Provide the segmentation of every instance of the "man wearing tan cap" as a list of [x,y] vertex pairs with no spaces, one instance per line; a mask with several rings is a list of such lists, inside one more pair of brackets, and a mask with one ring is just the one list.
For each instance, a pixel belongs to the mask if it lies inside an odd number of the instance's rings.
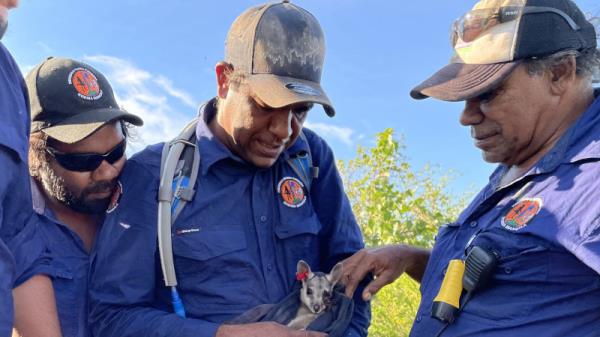
[[[313,104],[320,104],[330,117],[336,113],[320,84],[324,56],[324,38],[320,26],[311,13],[287,1],[250,8],[238,17],[230,29],[226,42],[225,60],[216,64],[217,96],[201,106],[197,123],[193,127],[195,138],[186,142],[195,147],[199,156],[197,173],[190,175],[190,187],[180,188],[188,179],[177,179],[172,228],[157,239],[157,224],[166,214],[160,206],[174,194],[169,189],[172,179],[160,184],[161,171],[169,171],[169,162],[160,165],[164,144],[151,146],[129,160],[121,178],[124,194],[118,207],[107,217],[100,234],[92,270],[90,293],[92,330],[96,336],[326,336],[366,336],[370,315],[369,306],[358,296],[353,303],[341,293],[329,294],[319,293],[331,307],[304,331],[292,330],[286,326],[298,309],[299,304],[273,319],[268,315],[240,324],[231,324],[241,314],[265,304],[279,304],[297,287],[296,268],[299,260],[305,260],[314,270],[329,271],[334,264],[363,248],[363,240],[338,174],[331,149],[318,135],[302,127]],[[177,204],[183,199],[187,204],[178,212]],[[173,247],[163,251],[166,241]],[[305,166],[294,165],[298,158]]]
[[500,163],[487,184],[455,222],[441,226],[432,251],[405,246],[389,246],[360,252],[344,262],[347,293],[353,294],[357,282],[371,271],[377,278],[363,290],[363,297],[367,299],[404,272],[421,283],[422,298],[410,336],[596,336],[600,330],[600,163],[600,93],[592,88],[592,77],[600,64],[596,31],[571,0],[482,0],[453,25],[452,41],[455,53],[450,64],[413,89],[410,94],[415,100],[431,97],[447,101],[465,101],[465,106],[460,118],[460,124],[470,127],[474,142],[487,162]]

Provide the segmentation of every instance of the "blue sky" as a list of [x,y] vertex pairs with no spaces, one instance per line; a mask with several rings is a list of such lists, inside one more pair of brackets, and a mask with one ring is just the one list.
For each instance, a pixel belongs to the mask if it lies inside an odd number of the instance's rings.
[[[358,144],[370,146],[378,132],[390,127],[405,141],[407,157],[416,169],[428,163],[457,173],[450,189],[458,193],[483,186],[494,166],[483,162],[480,152],[474,147],[467,128],[461,127],[457,120],[463,104],[431,100],[415,101],[407,95],[411,88],[447,63],[451,55],[449,27],[453,20],[469,9],[475,1],[305,0],[293,1],[318,17],[326,36],[327,52],[322,84],[336,107],[337,115],[329,119],[319,107],[309,113],[308,126],[322,135],[330,143],[338,159],[351,159]],[[25,73],[49,55],[83,60],[103,72],[112,83],[121,105],[126,109],[141,116],[147,124],[139,130],[139,147],[170,138],[195,114],[198,104],[215,95],[214,65],[223,57],[224,40],[229,26],[242,11],[261,1],[123,0],[85,1],[51,0],[21,0],[20,7],[11,11],[9,29],[3,40]],[[584,11],[600,16],[600,2],[596,0],[575,0]]]

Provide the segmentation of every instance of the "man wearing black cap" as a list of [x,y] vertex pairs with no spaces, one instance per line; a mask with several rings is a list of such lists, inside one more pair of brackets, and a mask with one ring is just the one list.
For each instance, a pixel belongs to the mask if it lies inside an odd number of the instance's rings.
[[[45,244],[38,232],[39,219],[32,209],[27,163],[27,149],[29,130],[29,118],[25,87],[22,76],[15,62],[4,45],[0,42],[0,337],[10,336],[15,316],[15,307],[18,314],[20,307],[35,303],[29,307],[28,317],[32,319],[20,332],[25,336],[60,336],[60,330],[58,326],[51,281],[45,276],[39,275],[48,263]],[[0,40],[8,27],[8,11],[17,6],[18,0],[0,0]]]
[[[295,331],[286,327],[287,322],[264,322],[233,325],[226,322],[259,305],[281,302],[296,284],[296,265],[302,258],[317,270],[330,270],[338,261],[363,248],[363,241],[346,196],[329,147],[317,134],[302,128],[309,109],[316,103],[322,105],[329,117],[336,113],[320,84],[324,55],[324,36],[316,19],[304,9],[285,1],[250,8],[238,17],[231,27],[226,40],[225,61],[216,64],[217,96],[201,107],[193,142],[200,157],[194,188],[177,189],[173,206],[180,200],[188,201],[164,237],[159,238],[158,245],[164,247],[165,239],[172,244],[172,249],[157,251],[157,216],[162,221],[165,213],[157,207],[173,194],[164,188],[171,185],[172,179],[163,184],[159,191],[160,171],[167,171],[168,162],[161,168],[162,144],[152,146],[130,159],[122,175],[124,193],[118,208],[107,217],[99,237],[90,288],[92,330],[98,336],[298,336],[325,336],[315,331]],[[368,305],[358,297],[352,310],[320,317],[333,323],[322,328],[332,336],[366,336],[370,313]],[[310,159],[311,163],[300,168],[289,163],[297,158]],[[171,265],[164,254],[174,256]],[[307,329],[317,329],[318,321]],[[335,324],[345,319],[346,325]]]
[[482,150],[484,160],[500,164],[491,176],[490,181],[461,214],[456,222],[441,226],[432,251],[404,246],[392,246],[362,251],[344,262],[347,291],[351,295],[357,282],[371,271],[377,277],[362,293],[366,299],[405,272],[421,283],[422,298],[410,336],[531,336],[540,333],[544,336],[596,336],[600,330],[600,179],[600,99],[592,86],[592,75],[597,72],[600,62],[595,29],[571,0],[483,0],[454,24],[452,40],[455,53],[451,63],[411,91],[411,96],[416,99],[431,97],[447,101],[466,101],[459,123],[469,127],[476,146]]
[[121,109],[117,104],[111,87],[105,76],[87,64],[65,58],[48,58],[32,70],[25,78],[29,94],[32,122],[29,153],[33,208],[47,220],[40,229],[52,254],[53,264],[46,272],[53,280],[62,335],[66,337],[89,336],[87,320],[87,286],[90,254],[93,250],[96,234],[106,213],[116,206],[121,192],[120,186],[117,179],[126,161],[125,151],[128,125],[142,126],[142,119]]

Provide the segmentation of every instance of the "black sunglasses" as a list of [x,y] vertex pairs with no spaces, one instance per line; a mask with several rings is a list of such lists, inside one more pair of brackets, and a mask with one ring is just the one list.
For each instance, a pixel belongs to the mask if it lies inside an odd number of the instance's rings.
[[99,167],[103,161],[107,161],[109,164],[113,164],[117,161],[122,158],[125,153],[126,147],[126,141],[124,138],[121,142],[108,152],[104,154],[90,153],[64,153],[56,150],[50,147],[46,147],[46,152],[55,158],[58,163],[64,168],[68,170],[82,172],[93,171]]

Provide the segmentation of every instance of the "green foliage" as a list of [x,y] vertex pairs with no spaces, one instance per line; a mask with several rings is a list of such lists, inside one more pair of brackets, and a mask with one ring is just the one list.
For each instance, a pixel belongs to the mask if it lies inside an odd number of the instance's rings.
[[[438,225],[453,221],[465,204],[465,198],[455,198],[446,190],[451,177],[435,168],[427,167],[415,172],[403,154],[404,146],[394,138],[393,129],[387,129],[377,135],[375,147],[370,148],[358,147],[356,158],[345,162],[339,161],[338,166],[355,215],[364,235],[366,244],[371,247],[394,243],[402,243],[425,247],[432,247]],[[406,276],[402,276],[398,281],[382,290],[372,302],[373,321],[369,332],[371,336],[407,336],[420,300],[418,284]]]

